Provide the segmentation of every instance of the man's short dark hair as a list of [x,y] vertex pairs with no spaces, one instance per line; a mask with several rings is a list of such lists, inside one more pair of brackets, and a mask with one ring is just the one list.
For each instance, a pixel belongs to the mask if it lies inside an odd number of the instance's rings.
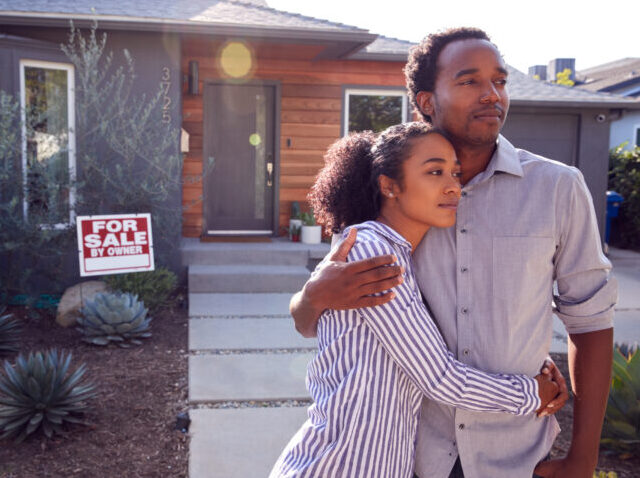
[[454,41],[471,39],[490,40],[487,34],[480,29],[467,27],[460,27],[445,30],[441,32],[431,34],[424,38],[421,43],[411,48],[408,61],[404,69],[407,89],[412,103],[415,108],[427,122],[431,123],[431,118],[419,109],[416,98],[420,91],[432,92],[434,88],[437,74],[436,67],[439,55],[446,45]]

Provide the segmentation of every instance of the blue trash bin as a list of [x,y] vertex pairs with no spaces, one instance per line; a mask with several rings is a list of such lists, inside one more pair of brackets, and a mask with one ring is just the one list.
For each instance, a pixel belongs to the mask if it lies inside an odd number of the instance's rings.
[[616,192],[612,191],[607,191],[606,225],[605,234],[605,242],[609,244],[611,225],[612,219],[618,216],[619,209],[621,204],[624,200],[622,196]]

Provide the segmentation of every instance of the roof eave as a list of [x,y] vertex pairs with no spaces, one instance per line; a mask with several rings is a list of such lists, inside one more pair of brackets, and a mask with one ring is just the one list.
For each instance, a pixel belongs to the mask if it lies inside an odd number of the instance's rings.
[[408,51],[403,53],[372,52],[367,52],[359,51],[354,54],[350,55],[348,59],[353,60],[383,61],[392,62],[406,62],[408,58]]
[[345,54],[367,45],[376,39],[377,35],[368,32],[364,30],[350,31],[343,31],[302,28],[284,28],[222,23],[170,20],[165,19],[76,14],[70,15],[64,14],[48,14],[25,12],[5,12],[0,12],[0,24],[22,25],[48,27],[68,27],[71,20],[78,27],[90,27],[94,21],[98,21],[101,28],[115,30],[130,30],[152,32],[196,33],[219,36],[240,36],[273,40],[323,42],[332,43],[347,42],[351,44],[344,49],[337,49],[339,54]]
[[588,101],[541,99],[520,99],[511,97],[510,101],[511,105],[517,106],[540,107],[569,107],[573,108],[577,107],[582,108],[597,108],[620,109],[640,109],[640,101],[608,101]]

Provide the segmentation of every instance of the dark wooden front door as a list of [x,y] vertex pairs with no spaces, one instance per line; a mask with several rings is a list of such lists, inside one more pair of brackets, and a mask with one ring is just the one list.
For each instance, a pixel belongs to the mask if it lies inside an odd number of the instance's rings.
[[274,132],[275,120],[275,87],[268,85],[250,85],[206,84],[203,93],[204,114],[203,151],[205,164],[209,164],[210,171],[206,177],[204,195],[205,235],[271,235],[274,229],[273,213],[275,181]]

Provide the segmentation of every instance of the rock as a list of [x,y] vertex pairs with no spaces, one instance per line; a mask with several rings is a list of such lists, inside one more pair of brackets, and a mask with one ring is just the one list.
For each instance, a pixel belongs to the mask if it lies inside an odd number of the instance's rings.
[[92,300],[97,293],[104,292],[108,290],[106,283],[99,281],[85,281],[70,287],[65,291],[58,305],[56,317],[56,322],[63,327],[67,327],[75,325],[80,310],[88,300]]

